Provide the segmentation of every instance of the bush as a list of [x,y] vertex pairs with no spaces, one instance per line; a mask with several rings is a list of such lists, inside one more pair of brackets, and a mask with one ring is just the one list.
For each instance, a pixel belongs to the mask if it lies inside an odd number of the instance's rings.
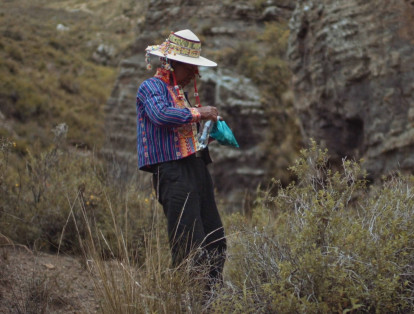
[[414,191],[413,178],[396,175],[379,186],[367,187],[364,172],[357,162],[343,160],[341,172],[329,170],[327,152],[321,150],[314,144],[310,149],[302,151],[301,157],[291,169],[299,180],[286,188],[280,188],[276,196],[266,194],[259,200],[249,224],[237,222],[241,217],[229,218],[231,234],[237,233],[237,237],[231,238],[229,262],[226,269],[229,283],[216,304],[218,310],[228,312],[290,313],[295,312],[327,313],[356,311],[360,312],[405,313],[414,311],[413,295],[414,291],[414,260],[413,201]]
[[[151,226],[152,212],[148,209],[154,201],[153,196],[142,193],[136,184],[119,185],[111,181],[105,162],[98,160],[93,154],[86,156],[67,150],[64,143],[57,142],[48,149],[38,154],[32,154],[29,149],[20,166],[10,162],[16,157],[17,143],[2,138],[0,161],[0,199],[0,226],[1,234],[12,241],[45,251],[62,252],[74,254],[83,254],[82,240],[88,238],[90,228],[98,230],[93,239],[102,257],[119,256],[120,252],[112,249],[122,236],[131,254],[128,258],[134,258],[138,264],[143,262],[144,234]],[[130,209],[125,206],[127,202]]]

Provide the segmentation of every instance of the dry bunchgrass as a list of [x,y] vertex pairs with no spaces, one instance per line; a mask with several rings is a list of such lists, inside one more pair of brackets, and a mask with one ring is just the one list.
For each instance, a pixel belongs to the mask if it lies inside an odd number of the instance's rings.
[[88,266],[94,279],[97,296],[102,300],[102,312],[107,313],[201,313],[208,307],[208,301],[204,295],[205,273],[202,267],[197,268],[192,265],[190,257],[178,267],[173,269],[170,265],[169,248],[165,246],[165,238],[161,240],[160,236],[156,230],[153,234],[149,234],[146,243],[145,263],[139,266],[128,257],[115,259],[108,263],[95,253],[93,248],[88,247]]
[[[113,221],[118,241],[114,248],[110,245],[98,228],[88,224],[88,236],[81,240],[87,262],[87,266],[94,280],[97,296],[101,300],[103,313],[202,313],[208,309],[213,301],[211,292],[206,291],[208,268],[204,265],[195,265],[193,256],[197,254],[198,248],[177,267],[171,267],[170,251],[166,234],[166,222],[164,217],[159,216],[162,211],[158,203],[154,202],[149,209],[155,213],[151,222],[151,226],[144,236],[144,244],[145,248],[144,255],[139,258],[132,254],[126,242],[125,231],[116,226],[115,220]],[[110,261],[101,257],[102,250],[101,246],[105,246],[111,254]],[[107,206],[112,207],[109,199]],[[136,260],[145,260],[141,264]],[[112,252],[118,252],[117,256]]]

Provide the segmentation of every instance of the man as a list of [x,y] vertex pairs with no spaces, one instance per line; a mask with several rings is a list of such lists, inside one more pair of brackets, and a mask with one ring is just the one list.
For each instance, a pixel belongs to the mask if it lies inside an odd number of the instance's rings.
[[[222,281],[222,273],[225,259],[226,243],[223,227],[215,201],[212,180],[206,165],[211,162],[207,148],[203,149],[197,139],[200,131],[200,123],[208,120],[218,121],[218,109],[211,106],[200,107],[195,78],[198,73],[198,66],[217,66],[214,62],[200,56],[201,44],[197,36],[189,30],[183,30],[171,34],[162,45],[148,46],[146,59],[150,70],[150,54],[161,57],[162,64],[153,77],[143,82],[139,88],[137,95],[137,145],[139,169],[152,172],[154,185],[159,201],[162,205],[168,222],[168,232],[173,264],[176,267],[189,257],[198,265],[206,265],[208,269],[209,285]],[[192,107],[182,89],[194,79],[196,106]]]

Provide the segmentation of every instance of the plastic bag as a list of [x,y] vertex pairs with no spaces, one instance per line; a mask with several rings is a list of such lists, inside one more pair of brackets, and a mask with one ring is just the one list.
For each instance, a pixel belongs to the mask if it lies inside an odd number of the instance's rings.
[[198,140],[200,148],[203,149],[208,145],[210,133],[212,128],[214,124],[213,121],[209,120],[205,122],[203,121],[201,124],[201,130],[202,130],[198,135]]
[[218,120],[213,126],[209,136],[217,140],[220,144],[228,146],[232,146],[238,148],[239,148],[239,145],[233,133],[226,123],[226,122],[222,120]]

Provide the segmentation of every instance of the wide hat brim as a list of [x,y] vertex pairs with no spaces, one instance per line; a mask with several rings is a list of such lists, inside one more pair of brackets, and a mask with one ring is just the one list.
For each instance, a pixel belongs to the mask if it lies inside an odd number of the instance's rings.
[[193,57],[185,56],[177,54],[169,54],[165,55],[165,54],[158,50],[152,50],[147,52],[151,53],[150,54],[181,62],[199,66],[214,67],[218,64],[208,59],[201,56],[197,57]]

